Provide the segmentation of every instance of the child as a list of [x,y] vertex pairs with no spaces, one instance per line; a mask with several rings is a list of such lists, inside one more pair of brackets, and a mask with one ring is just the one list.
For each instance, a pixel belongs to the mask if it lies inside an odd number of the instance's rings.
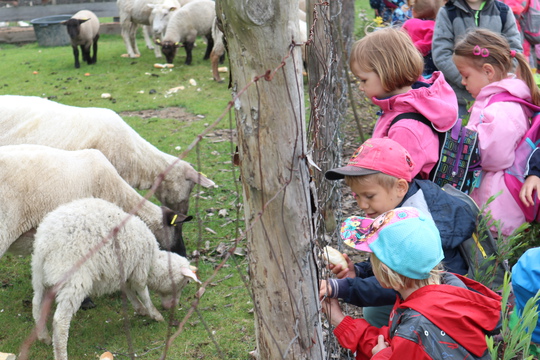
[[353,319],[343,314],[337,299],[325,299],[323,309],[332,325],[336,327],[333,332],[342,346],[356,353],[356,359],[398,359],[402,360],[443,359],[491,359],[484,336],[497,328],[501,313],[501,297],[481,284],[463,277],[459,278],[471,289],[441,284],[440,262],[443,258],[440,235],[435,224],[417,208],[401,207],[384,213],[374,220],[364,219],[356,230],[353,241],[344,241],[348,246],[371,253],[371,260],[374,274],[383,287],[393,289],[398,292],[388,325],[377,329],[363,319]]
[[532,206],[535,202],[539,201],[540,189],[540,153],[539,148],[536,148],[530,156],[528,164],[528,168],[526,172],[525,171],[526,178],[519,195],[522,202],[527,206]]
[[[431,181],[413,179],[415,165],[408,152],[398,143],[388,138],[371,138],[358,148],[351,158],[347,166],[327,171],[325,175],[328,180],[344,179],[355,195],[355,199],[368,218],[374,218],[399,206],[412,206],[420,209],[429,217],[434,220],[441,234],[444,254],[444,263],[448,270],[462,275],[467,273],[467,266],[459,251],[459,245],[471,236],[475,228],[475,215],[466,203],[447,193]],[[373,275],[370,262],[353,264],[346,256],[349,265],[347,269],[329,266],[339,279],[321,280],[320,293],[329,297],[340,298],[349,303],[364,307],[364,316],[372,325],[381,326],[387,323],[391,306],[395,300],[395,291],[382,288]]]
[[404,119],[391,126],[392,120],[398,115],[409,112],[420,113],[432,122],[433,127],[440,131],[448,131],[457,121],[457,101],[453,91],[440,72],[434,72],[428,83],[419,81],[424,65],[422,56],[415,47],[410,38],[403,30],[392,28],[384,28],[368,34],[353,45],[350,60],[350,68],[360,81],[359,87],[373,103],[381,108],[380,116],[373,131],[373,138],[389,137],[404,146],[417,163],[413,176],[428,180],[430,172],[439,159],[439,138],[432,128],[415,119]]
[[415,46],[421,53],[424,59],[424,69],[422,75],[427,80],[437,68],[434,64],[432,56],[432,43],[433,31],[435,24],[435,18],[440,8],[443,4],[443,0],[417,0],[412,7],[412,12],[413,18],[406,21],[402,26],[402,27],[410,36]]
[[[489,103],[493,95],[504,92],[536,104],[540,104],[540,92],[535,82],[527,60],[523,55],[512,50],[503,36],[485,29],[476,29],[465,36],[455,47],[453,60],[462,77],[462,83],[476,101],[471,109],[470,117],[467,127],[478,132],[480,154],[482,159],[482,171],[479,185],[471,191],[470,195],[480,207],[486,204],[489,198],[502,191],[487,207],[494,219],[502,221],[501,228],[503,236],[508,236],[526,220],[516,201],[509,192],[504,180],[504,171],[514,163],[514,152],[518,143],[530,126],[529,117],[533,114],[530,109],[516,102],[504,101]],[[511,73],[514,58],[517,62],[519,78]]]
[[452,60],[454,45],[469,31],[481,27],[503,34],[510,44],[513,51],[522,52],[522,42],[515,19],[507,5],[497,0],[448,0],[445,6],[441,8],[437,16],[432,45],[433,59],[436,66],[444,75],[446,79],[456,93],[459,106],[459,115],[463,118],[467,113],[467,103],[473,100],[461,83],[461,76]]

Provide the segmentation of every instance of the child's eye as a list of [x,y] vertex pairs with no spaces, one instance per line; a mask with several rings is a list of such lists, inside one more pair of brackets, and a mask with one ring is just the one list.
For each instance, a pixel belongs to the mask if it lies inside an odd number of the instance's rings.
[[373,195],[366,195],[367,200],[368,199],[371,199],[375,196]]

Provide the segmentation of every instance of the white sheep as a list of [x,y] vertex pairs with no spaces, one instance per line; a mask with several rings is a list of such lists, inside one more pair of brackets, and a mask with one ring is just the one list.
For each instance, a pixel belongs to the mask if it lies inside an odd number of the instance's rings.
[[218,25],[218,20],[216,16],[212,28],[212,37],[214,41],[214,45],[210,55],[211,65],[213,75],[213,79],[218,82],[222,82],[221,76],[220,78],[218,67],[220,59],[225,54],[226,48],[224,40],[224,36]]
[[209,59],[214,42],[212,36],[212,26],[216,17],[215,2],[210,0],[199,0],[190,2],[173,13],[170,18],[166,33],[161,42],[157,44],[161,46],[164,55],[168,63],[172,64],[180,43],[183,43],[186,53],[186,59],[185,64],[190,65],[192,61],[192,51],[197,36],[204,36],[207,40],[207,48],[204,56],[204,60]]
[[143,25],[143,34],[147,48],[152,50],[153,48],[156,57],[158,58],[162,57],[159,47],[155,47],[152,39],[151,28],[152,30],[151,16],[152,8],[147,5],[152,4],[161,4],[165,2],[162,0],[117,0],[117,4],[119,11],[121,30],[121,35],[125,44],[127,52],[127,56],[131,58],[139,57],[140,53],[136,41],[136,33],[139,25]]
[[[151,8],[150,21],[152,25],[153,39],[162,39],[165,34],[166,30],[171,14],[182,6],[177,0],[164,0],[163,3],[153,4],[146,5]],[[157,46],[156,48],[159,53],[159,49]],[[161,51],[160,56],[161,58]]]
[[[133,187],[139,189],[150,189],[156,179],[168,166],[177,161],[177,157],[164,153],[145,140],[136,132],[114,111],[104,108],[83,108],[65,105],[37,97],[2,95],[0,99],[0,145],[31,144],[44,145],[69,150],[92,148],[100,150],[116,168],[120,175]],[[182,213],[188,214],[190,193],[195,184],[207,187],[215,186],[214,182],[199,173],[188,162],[180,160],[166,176],[156,192],[156,196],[164,206]]]
[[[144,199],[141,195],[122,179],[113,166],[100,151],[92,149],[69,151],[38,145],[16,145],[0,146],[0,211],[0,257],[7,251],[20,252],[22,247],[25,255],[32,251],[27,242],[32,239],[33,233],[45,215],[60,205],[82,198],[91,197],[101,198],[116,204],[126,211],[131,211],[142,201],[142,206],[136,214],[146,223],[161,245],[186,257],[186,251],[182,236],[182,223],[192,218],[164,207],[160,207]],[[24,245],[17,244],[20,237]]]
[[[69,19],[60,23],[67,27],[67,31],[70,37],[75,61],[75,68],[80,68],[79,55],[78,47],[80,46],[82,54],[82,59],[89,64],[95,64],[97,60],[97,56],[99,33],[100,25],[98,17],[92,12],[88,10],[81,10],[74,15]],[[92,47],[93,54],[89,55]]]
[[67,345],[71,320],[79,308],[82,300],[89,296],[99,296],[119,291],[124,287],[127,297],[139,315],[147,315],[157,321],[164,321],[163,317],[153,304],[149,294],[149,289],[158,293],[165,308],[170,308],[178,303],[180,292],[190,278],[199,282],[187,259],[171,252],[160,251],[155,238],[147,227],[140,219],[133,217],[112,237],[107,235],[129,215],[117,206],[102,199],[87,198],[77,200],[59,207],[47,215],[37,229],[32,260],[33,314],[38,330],[38,339],[50,344],[51,340],[46,324],[38,324],[42,315],[42,304],[47,291],[63,281],[85,254],[91,250],[100,248],[93,254],[59,286],[55,296],[57,306],[53,318],[53,343],[55,360],[68,360]]

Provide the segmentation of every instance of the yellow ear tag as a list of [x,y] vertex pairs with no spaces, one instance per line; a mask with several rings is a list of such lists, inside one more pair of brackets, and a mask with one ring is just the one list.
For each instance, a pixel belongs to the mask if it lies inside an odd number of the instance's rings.
[[208,177],[202,172],[200,172],[198,173],[205,177]]
[[176,226],[175,222],[178,216],[179,215],[175,214],[170,224],[174,226]]

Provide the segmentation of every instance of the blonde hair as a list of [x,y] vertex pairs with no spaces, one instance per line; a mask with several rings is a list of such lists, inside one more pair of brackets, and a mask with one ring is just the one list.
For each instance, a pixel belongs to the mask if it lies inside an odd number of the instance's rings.
[[411,279],[396,272],[383,263],[381,261],[373,252],[370,257],[373,272],[377,279],[383,286],[392,288],[394,290],[406,288],[417,288],[429,285],[436,285],[441,284],[441,273],[443,269],[441,263],[431,270],[430,275],[427,279],[420,280],[416,279]]
[[375,72],[380,79],[384,92],[390,92],[403,87],[410,86],[419,79],[423,71],[424,63],[421,53],[417,50],[408,34],[404,31],[391,27],[376,30],[354,43],[350,57],[350,67],[354,74],[355,70],[366,72]]
[[518,77],[525,82],[531,91],[532,101],[535,105],[540,105],[540,91],[534,80],[534,76],[529,66],[527,58],[523,54],[511,50],[508,42],[502,35],[486,29],[479,28],[466,34],[464,38],[457,43],[454,49],[454,55],[463,57],[468,59],[476,68],[480,69],[485,64],[491,64],[503,79],[507,73],[512,72],[514,56],[518,63],[517,71]]
[[355,184],[361,187],[368,183],[373,181],[387,190],[389,190],[393,188],[397,182],[398,178],[384,173],[378,172],[380,173],[376,173],[367,175],[355,176],[345,176],[344,180],[346,184],[350,187]]

